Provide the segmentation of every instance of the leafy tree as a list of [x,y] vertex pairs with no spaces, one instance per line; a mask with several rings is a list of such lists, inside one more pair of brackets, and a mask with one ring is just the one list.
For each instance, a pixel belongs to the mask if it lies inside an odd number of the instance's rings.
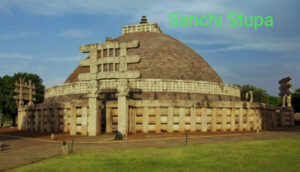
[[35,94],[36,101],[33,103],[39,103],[43,102],[44,96],[44,90],[45,86],[42,84],[42,80],[39,76],[35,74],[25,73],[17,73],[12,76],[6,75],[1,78],[0,76],[0,110],[4,115],[9,117],[13,119],[17,114],[17,108],[16,103],[14,99],[15,94],[14,92],[15,86],[15,82],[19,80],[19,78],[24,78],[27,83],[30,79],[34,85],[35,83],[36,91],[36,96]]
[[296,89],[294,93],[292,95],[292,104],[294,108],[295,113],[296,112],[300,112],[300,88]]
[[258,102],[270,104],[276,106],[280,106],[281,102],[279,97],[269,95],[264,89],[258,88],[252,85],[246,84],[248,85],[235,85],[240,88],[241,92],[241,99],[245,101],[246,99],[246,93],[250,91],[253,91],[253,100],[254,102]]
[[241,90],[241,98],[242,100],[246,100],[246,93],[250,91],[253,91],[253,100],[254,102],[258,102],[267,103],[268,97],[269,96],[266,91],[260,88],[254,87],[256,86],[251,85],[247,84],[249,85],[235,85],[238,86]]
[[279,106],[281,105],[281,101],[280,97],[270,96],[270,94],[267,98],[267,102],[265,103],[271,104],[278,107]]

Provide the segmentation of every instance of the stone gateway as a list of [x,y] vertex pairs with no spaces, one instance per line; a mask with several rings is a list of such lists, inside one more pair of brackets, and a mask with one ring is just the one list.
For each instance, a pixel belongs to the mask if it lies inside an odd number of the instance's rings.
[[[254,131],[281,126],[292,126],[293,114],[292,108],[288,107],[277,108],[268,104],[241,101],[239,88],[232,85],[224,84],[219,76],[203,58],[183,43],[163,33],[156,23],[148,23],[147,19],[143,16],[141,24],[122,26],[122,35],[114,39],[107,37],[104,43],[98,44],[88,44],[80,47],[80,51],[89,54],[86,58],[79,61],[79,65],[63,84],[46,89],[44,102],[40,104],[21,105],[18,110],[18,128],[21,130],[41,132],[65,132],[71,135],[82,135],[95,136],[104,133],[120,132],[124,139],[130,133],[147,133],[152,132],[157,133],[166,132],[170,133],[179,132],[211,132]],[[280,118],[284,112],[286,118]]]

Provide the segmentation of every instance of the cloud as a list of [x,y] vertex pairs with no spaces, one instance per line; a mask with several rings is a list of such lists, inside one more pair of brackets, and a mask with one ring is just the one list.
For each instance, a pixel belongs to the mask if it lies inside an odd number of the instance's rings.
[[202,45],[220,45],[227,44],[231,44],[231,42],[227,40],[212,40],[203,39],[199,40],[183,40],[181,41],[187,44],[191,44]]
[[14,63],[10,64],[9,63],[1,64],[0,67],[0,76],[7,75],[13,75],[14,73],[21,72],[27,72],[28,67],[30,67],[28,62],[23,62],[22,64],[18,63]]
[[79,56],[73,56],[71,57],[62,57],[58,58],[58,57],[47,58],[45,59],[46,61],[59,62],[69,62],[74,61],[78,62],[80,59],[84,59],[83,57]]
[[57,85],[63,84],[67,77],[68,76],[50,76],[52,77],[47,77],[43,78],[45,79],[44,85],[45,83],[46,88],[47,88]]
[[71,29],[69,29],[61,31],[58,35],[61,37],[67,37],[80,38],[84,38],[90,35],[91,33],[91,31],[89,30],[72,29]]
[[263,63],[259,64],[259,63],[244,64],[226,65],[228,66],[221,65],[223,66],[217,66],[214,68],[221,77],[225,83],[240,84],[250,84],[269,91],[267,92],[272,95],[277,96],[279,91],[278,90],[279,85],[278,82],[281,79],[288,76],[292,76],[293,89],[300,88],[300,73],[299,62],[294,62],[294,64],[288,63]]
[[[129,13],[134,13],[133,9],[138,9],[138,7],[143,6],[144,2],[133,0],[122,1],[118,0],[103,1],[95,0],[53,0],[49,1],[33,0],[25,0],[27,1],[19,0],[1,0],[0,5],[2,10],[8,12],[13,13],[14,7],[36,15],[49,16],[61,16],[67,14],[95,14],[93,15],[100,14],[121,14],[126,15]],[[146,2],[149,6],[152,2]]]
[[17,59],[28,60],[32,60],[33,58],[33,56],[25,54],[17,53],[0,53],[0,59],[9,59],[7,60]]
[[[223,48],[218,48],[210,50],[201,50],[202,52],[206,52],[211,53],[223,51],[229,51],[246,50],[252,50],[261,51],[278,52],[295,50],[299,50],[300,48],[300,43],[281,42],[275,42],[273,43],[269,42],[263,43],[265,42],[259,42],[257,43],[253,43],[238,45],[238,44],[227,46],[229,47]],[[215,43],[214,45],[216,45]]]
[[0,1],[0,11],[2,11],[11,16],[12,14],[12,13],[3,2],[1,3]]
[[30,37],[30,36],[38,34],[38,32],[17,32],[19,33],[9,34],[1,34],[0,36],[0,40],[7,40],[14,39],[23,38]]
[[[155,4],[151,5],[143,12],[150,16],[152,21],[155,21],[159,23],[163,30],[167,30],[172,31],[174,35],[180,35],[185,41],[182,42],[201,46],[204,45],[222,45],[213,50],[207,50],[207,52],[232,51],[244,50],[267,51],[271,52],[296,51],[300,49],[300,34],[295,30],[300,29],[300,24],[293,24],[292,28],[290,22],[297,20],[296,10],[293,10],[297,2],[292,0],[287,3],[278,0],[272,1],[245,1],[237,3],[238,2],[232,0],[224,1],[219,1],[215,0],[209,1],[202,1],[200,0],[187,3],[183,1],[164,1],[159,4]],[[261,28],[255,31],[253,28],[241,27],[230,27],[225,24],[221,27],[200,27],[195,26],[181,27],[171,27],[168,23],[170,22],[169,15],[172,12],[176,12],[180,16],[201,16],[206,15],[210,12],[214,15],[222,14],[223,18],[223,23],[226,23],[226,15],[231,12],[248,16],[253,16],[257,15],[262,16],[273,16],[274,20],[274,26],[267,28]],[[272,2],[272,8],[268,5]],[[283,14],[282,9],[286,9]],[[194,39],[198,37],[198,41]],[[142,14],[141,10],[139,14]]]

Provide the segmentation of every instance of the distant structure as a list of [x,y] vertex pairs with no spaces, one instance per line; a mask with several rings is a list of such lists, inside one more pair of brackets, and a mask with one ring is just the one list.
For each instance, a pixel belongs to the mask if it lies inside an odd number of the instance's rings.
[[87,57],[79,61],[79,65],[69,76],[63,84],[46,89],[44,103],[25,106],[18,109],[18,128],[21,130],[43,132],[64,132],[73,135],[79,135],[96,136],[105,133],[117,132],[122,134],[123,138],[132,133],[154,133],[217,132],[254,131],[282,126],[292,126],[292,115],[280,121],[283,113],[290,114],[294,113],[288,109],[278,109],[271,105],[253,102],[252,92],[249,95],[250,101],[241,101],[239,88],[233,85],[225,84],[212,67],[197,53],[181,42],[162,32],[157,23],[148,22],[144,15],[139,24],[127,25],[122,27],[122,35],[114,39],[107,37],[103,43],[99,43],[82,45],[79,50],[84,53],[88,53]]
[[291,89],[292,85],[290,81],[293,79],[289,76],[280,80],[279,81],[280,86],[279,88],[280,92],[279,95],[281,98],[281,106],[284,107],[292,107],[291,100],[291,96],[292,92]]
[[246,100],[250,102],[253,102],[253,91],[250,91],[246,93]]
[[30,79],[27,84],[27,82],[26,81],[25,83],[23,78],[19,78],[19,82],[18,80],[15,84],[15,93],[18,95],[14,97],[14,98],[18,107],[19,107],[24,105],[24,101],[28,101],[28,105],[32,105],[35,100],[34,96],[35,94],[35,86]]

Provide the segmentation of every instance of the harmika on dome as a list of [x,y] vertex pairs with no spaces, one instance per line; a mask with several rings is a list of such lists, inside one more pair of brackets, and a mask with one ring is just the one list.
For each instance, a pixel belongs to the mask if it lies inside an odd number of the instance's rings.
[[[273,106],[260,103],[240,101],[240,90],[235,86],[224,84],[219,76],[203,58],[183,43],[163,33],[156,23],[148,23],[144,16],[139,24],[122,26],[122,35],[115,39],[107,38],[103,44],[88,44],[80,47],[80,52],[89,53],[87,58],[80,60],[79,65],[67,79],[64,84],[46,89],[44,103],[19,107],[18,120],[19,129],[30,131],[53,132],[67,132],[73,135],[79,134],[92,136],[119,131],[125,138],[128,134],[140,132],[144,133],[153,132],[157,133],[166,132],[170,133],[177,132],[212,132],[255,131],[279,126],[283,124],[277,122],[280,115]],[[285,125],[292,125],[292,123],[286,123]]]

